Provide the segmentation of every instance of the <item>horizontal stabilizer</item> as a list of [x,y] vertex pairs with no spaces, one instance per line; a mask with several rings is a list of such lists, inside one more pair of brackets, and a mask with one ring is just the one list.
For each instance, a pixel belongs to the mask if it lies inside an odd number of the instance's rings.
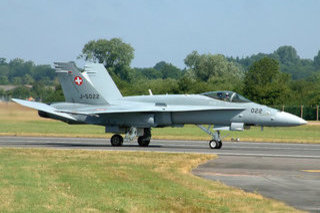
[[65,113],[57,112],[58,111],[54,108],[46,104],[37,102],[27,101],[19,99],[13,99],[11,100],[21,105],[34,109],[41,111],[58,116],[64,118],[69,119],[75,121],[76,121],[76,119],[70,115]]

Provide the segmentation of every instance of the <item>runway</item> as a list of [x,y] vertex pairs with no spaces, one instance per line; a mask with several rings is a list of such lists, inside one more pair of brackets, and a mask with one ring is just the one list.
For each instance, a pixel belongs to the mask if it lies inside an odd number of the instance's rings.
[[213,150],[209,148],[207,141],[176,141],[152,140],[149,147],[140,147],[136,143],[126,143],[121,147],[112,147],[108,139],[88,138],[65,138],[43,137],[9,137],[0,137],[0,147],[9,147],[42,148],[67,149],[105,150],[142,151],[194,153],[218,154],[219,158],[208,162],[193,170],[194,174],[208,179],[220,181],[228,185],[235,186],[247,191],[260,193],[264,196],[282,201],[299,209],[306,210],[312,212],[320,212],[320,145],[310,144],[259,143],[245,142],[224,142],[223,146],[221,150]]

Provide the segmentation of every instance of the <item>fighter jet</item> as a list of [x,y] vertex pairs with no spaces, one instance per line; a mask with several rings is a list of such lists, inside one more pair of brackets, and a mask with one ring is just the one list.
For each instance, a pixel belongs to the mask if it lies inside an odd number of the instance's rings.
[[125,140],[132,141],[136,138],[140,146],[145,147],[149,145],[151,138],[151,129],[165,127],[182,127],[187,124],[192,124],[196,125],[213,138],[209,142],[210,149],[220,149],[222,146],[222,138],[220,134],[221,130],[238,131],[242,131],[252,126],[271,126],[275,127],[280,126],[284,127],[304,125],[306,121],[294,115],[263,105],[257,104],[234,92],[230,91],[216,91],[199,94],[179,94],[153,95],[150,91],[150,95],[134,96],[129,96],[123,97],[121,93],[105,68],[103,64],[91,63],[86,65],[82,73],[72,61],[67,63],[55,63],[55,67],[57,75],[62,87],[65,98],[65,102],[47,104],[38,102],[27,101],[18,99],[11,99],[15,102],[24,106],[38,110],[39,116],[58,120],[71,124],[91,124],[105,126],[105,133],[114,133],[110,140],[112,146],[122,146],[124,139],[120,134],[125,134]]

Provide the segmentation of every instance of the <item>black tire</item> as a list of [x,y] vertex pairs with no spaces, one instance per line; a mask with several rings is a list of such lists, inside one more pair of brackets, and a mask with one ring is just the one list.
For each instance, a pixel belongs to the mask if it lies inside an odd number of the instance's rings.
[[218,141],[218,147],[217,145],[216,149],[221,149],[222,145],[222,141]]
[[123,142],[123,137],[120,135],[117,134],[112,136],[110,142],[111,140],[111,145],[114,146],[122,146]]
[[149,145],[150,141],[150,137],[141,136],[139,137],[138,138],[138,142],[139,146],[143,147],[147,147]]
[[212,149],[217,149],[218,145],[219,147],[219,142],[214,140],[210,140],[212,141],[209,141],[209,147]]

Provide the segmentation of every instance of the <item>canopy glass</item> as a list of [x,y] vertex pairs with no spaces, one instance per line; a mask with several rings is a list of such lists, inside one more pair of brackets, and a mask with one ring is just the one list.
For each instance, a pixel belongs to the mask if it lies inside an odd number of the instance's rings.
[[240,95],[232,91],[212,91],[214,92],[209,92],[203,93],[201,94],[211,98],[224,101],[238,103],[246,103],[251,102],[251,101]]

